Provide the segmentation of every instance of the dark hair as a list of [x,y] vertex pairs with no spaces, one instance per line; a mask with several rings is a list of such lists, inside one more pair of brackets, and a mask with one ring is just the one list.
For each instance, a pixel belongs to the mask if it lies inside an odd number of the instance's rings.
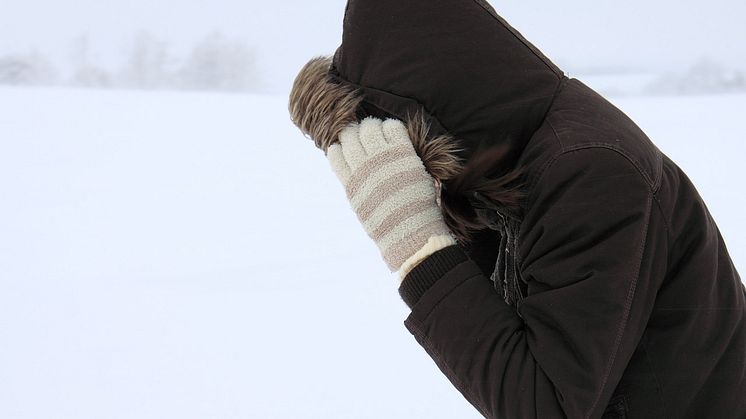
[[475,202],[486,203],[486,207],[499,210],[504,214],[511,217],[520,219],[522,215],[522,203],[526,196],[526,192],[524,188],[524,167],[518,167],[505,171],[500,171],[499,167],[506,154],[506,147],[495,146],[487,148],[481,148],[472,153],[471,158],[460,169],[457,174],[447,179],[441,179],[441,205],[446,223],[462,244],[469,244],[473,237],[473,233],[488,228],[486,222],[479,217],[475,209]]
[[414,115],[407,114],[404,121],[415,149],[430,174],[441,183],[440,202],[445,221],[460,243],[468,245],[473,238],[473,233],[488,228],[486,221],[481,219],[475,210],[476,203],[483,207],[499,209],[504,215],[520,219],[522,215],[522,202],[525,198],[524,179],[525,169],[520,166],[506,170],[502,168],[507,156],[507,147],[482,145],[471,152],[467,162],[460,156],[465,149],[459,147],[461,143],[450,134],[432,135],[424,110],[420,109]]

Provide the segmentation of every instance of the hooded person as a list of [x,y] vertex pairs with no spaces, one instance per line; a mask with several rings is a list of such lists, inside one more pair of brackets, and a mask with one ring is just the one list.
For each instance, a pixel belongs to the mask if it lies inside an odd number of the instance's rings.
[[313,58],[301,69],[291,91],[289,107],[292,121],[327,155],[368,235],[377,243],[390,270],[400,272],[399,295],[412,311],[403,323],[455,387],[486,418],[746,418],[746,290],[732,262],[717,225],[689,177],[622,112],[583,83],[566,75],[482,0],[349,0],[345,12],[342,43],[332,57]]

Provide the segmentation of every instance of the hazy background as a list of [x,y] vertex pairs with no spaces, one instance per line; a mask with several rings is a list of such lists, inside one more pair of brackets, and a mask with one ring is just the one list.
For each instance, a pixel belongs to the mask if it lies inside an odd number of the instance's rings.
[[[367,237],[323,154],[290,123],[286,97],[296,72],[312,56],[332,53],[340,41],[344,1],[84,1],[0,0],[0,419],[284,419],[297,418],[346,419],[479,418],[479,414],[452,385],[401,323],[409,313],[373,241]],[[684,170],[705,200],[740,273],[746,271],[746,194],[742,194],[746,151],[746,24],[746,2],[740,1],[635,1],[491,2],[500,13],[566,71],[597,89],[641,126],[659,148]]]
[[[341,23],[345,2],[341,0],[261,2],[257,1],[141,0],[118,1],[82,0],[67,2],[44,0],[3,0],[0,4],[0,56],[36,53],[47,60],[53,75],[39,75],[39,82],[90,84],[121,84],[145,87],[187,85],[191,87],[234,89],[276,93],[287,91],[296,71],[312,55],[332,53],[341,40]],[[569,0],[565,1],[492,2],[497,11],[571,75],[621,72],[648,75],[675,74],[682,76],[694,65],[707,62],[707,77],[712,78],[714,72],[741,88],[746,67],[746,2],[739,0],[667,0],[653,1],[633,0],[624,2]],[[226,68],[246,68],[240,77],[224,82],[195,81],[194,72],[202,72],[202,79],[229,78]],[[175,75],[189,66],[191,56],[191,81],[174,82]],[[108,83],[101,80],[97,71],[107,73]],[[741,78],[733,82],[733,71],[741,71]],[[205,59],[194,58],[195,48]],[[165,74],[169,83],[158,79]],[[231,51],[240,58],[231,60]]]

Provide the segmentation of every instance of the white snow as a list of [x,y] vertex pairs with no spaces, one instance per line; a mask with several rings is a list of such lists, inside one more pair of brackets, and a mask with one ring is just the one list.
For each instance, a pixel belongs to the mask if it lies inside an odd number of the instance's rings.
[[[478,413],[452,386],[402,324],[409,311],[396,293],[395,281],[355,217],[324,156],[289,121],[285,97],[234,94],[0,87],[0,368],[0,417],[9,419],[190,418],[479,418]],[[743,194],[746,94],[713,96],[619,98],[612,101],[643,127],[656,144],[685,170],[707,202],[740,272],[746,270],[746,198]]]

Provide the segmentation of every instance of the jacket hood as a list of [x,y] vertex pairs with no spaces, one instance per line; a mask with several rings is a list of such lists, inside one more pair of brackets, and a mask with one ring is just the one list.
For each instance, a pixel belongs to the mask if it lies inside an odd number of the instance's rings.
[[293,84],[288,103],[291,120],[325,152],[346,125],[368,116],[396,118],[405,122],[416,151],[432,176],[442,183],[440,198],[446,222],[463,244],[470,242],[472,232],[491,227],[489,220],[484,220],[479,210],[498,210],[512,219],[520,218],[525,195],[523,168],[516,164],[527,143],[541,124],[564,78],[560,70],[493,11],[488,4],[479,0],[441,0],[434,2],[419,0],[349,0],[345,13],[342,44],[332,57],[314,57],[301,69]]
[[512,167],[531,136],[542,122],[563,77],[563,73],[553,63],[509,25],[485,1],[475,0],[349,0],[345,12],[342,43],[334,55],[329,73],[336,81],[351,86],[362,94],[360,106],[364,114],[406,120],[408,115],[422,112],[435,135],[451,135],[459,141],[459,157],[467,161],[479,146],[502,146],[507,150],[500,165],[507,169]]

